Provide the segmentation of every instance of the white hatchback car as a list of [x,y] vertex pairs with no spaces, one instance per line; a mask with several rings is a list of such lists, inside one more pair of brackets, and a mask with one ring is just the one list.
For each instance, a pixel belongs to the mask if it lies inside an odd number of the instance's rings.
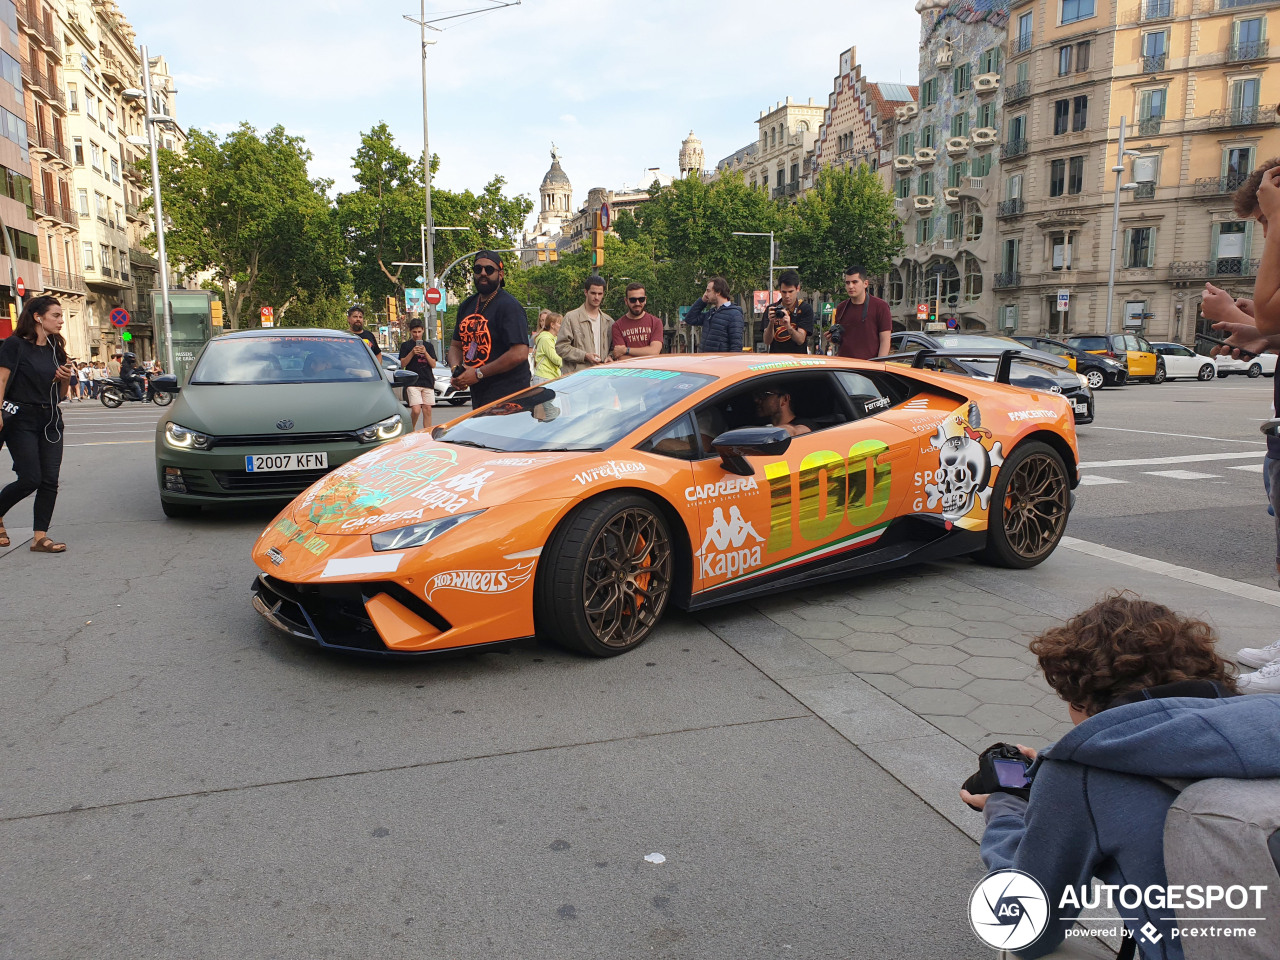
[[1273,353],[1268,353],[1245,360],[1238,360],[1225,356],[1218,357],[1217,375],[1222,378],[1234,374],[1241,374],[1251,378],[1256,378],[1264,375],[1269,377],[1275,375],[1278,357]]
[[1151,342],[1155,351],[1162,360],[1166,380],[1191,378],[1203,381],[1213,380],[1219,368],[1220,357],[1216,362],[1215,358],[1195,353],[1192,349],[1181,344],[1169,342]]

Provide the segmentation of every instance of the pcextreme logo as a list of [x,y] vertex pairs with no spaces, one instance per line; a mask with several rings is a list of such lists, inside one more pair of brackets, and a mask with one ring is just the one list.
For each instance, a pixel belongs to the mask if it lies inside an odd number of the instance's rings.
[[1023,949],[1038,940],[1048,926],[1048,894],[1036,879],[1019,870],[1005,869],[992,872],[972,890],[969,905],[969,917],[972,928],[982,942],[993,948],[1011,951]]

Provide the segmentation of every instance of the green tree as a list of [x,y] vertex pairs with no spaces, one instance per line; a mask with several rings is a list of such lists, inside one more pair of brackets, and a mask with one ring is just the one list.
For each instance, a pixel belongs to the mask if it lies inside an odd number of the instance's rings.
[[852,170],[823,168],[817,176],[813,189],[803,193],[785,213],[788,227],[783,245],[784,262],[799,264],[803,283],[812,290],[839,291],[844,268],[852,264],[862,264],[872,276],[886,272],[901,245],[892,198],[877,175],[863,164]]
[[[217,283],[232,330],[238,328],[247,306],[271,297],[283,313],[301,297],[320,296],[337,288],[346,270],[327,194],[330,182],[310,179],[307,166],[311,158],[302,138],[288,135],[279,124],[261,136],[247,122],[222,139],[200,130],[191,130],[183,153],[163,150],[159,158],[165,201],[167,251],[185,277],[208,272]],[[154,236],[147,243],[155,250]]]

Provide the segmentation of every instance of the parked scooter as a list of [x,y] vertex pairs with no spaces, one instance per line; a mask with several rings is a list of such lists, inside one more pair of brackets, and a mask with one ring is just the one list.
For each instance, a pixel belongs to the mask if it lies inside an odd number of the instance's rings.
[[144,387],[141,397],[136,397],[121,378],[108,377],[99,381],[99,398],[102,404],[109,408],[117,408],[125,402],[153,402],[159,406],[167,406],[173,402],[173,394],[167,393],[155,392],[152,400],[148,401]]

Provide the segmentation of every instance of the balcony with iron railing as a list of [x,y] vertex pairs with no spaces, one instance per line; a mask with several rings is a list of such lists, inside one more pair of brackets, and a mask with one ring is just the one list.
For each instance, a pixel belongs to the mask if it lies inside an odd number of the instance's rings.
[[1163,53],[1158,54],[1146,55],[1142,56],[1142,71],[1144,74],[1151,73],[1157,73],[1165,70],[1166,66],[1167,55]]
[[1007,86],[1005,93],[1005,102],[1008,103],[1023,100],[1029,97],[1031,92],[1031,82],[1029,79],[1016,82]]
[[995,274],[993,281],[993,287],[996,289],[1005,289],[1017,287],[1021,285],[1021,277],[1019,272],[1015,271],[1008,271]]
[[996,215],[1000,218],[1004,218],[1022,215],[1024,212],[1024,202],[1022,198],[1013,198],[998,202]]
[[1255,277],[1260,263],[1256,258],[1252,260],[1238,257],[1222,257],[1205,261],[1172,261],[1169,266],[1169,278],[1198,280],[1220,277]]
[[1005,142],[1002,147],[1001,154],[1002,159],[1009,159],[1024,155],[1028,152],[1029,146],[1027,139],[1016,139]]
[[1135,199],[1142,200],[1147,200],[1154,199],[1155,195],[1156,185],[1154,182],[1139,182],[1133,192]]
[[21,25],[61,60],[63,50],[62,44],[55,31],[52,17],[45,8],[41,0],[14,0]]
[[1239,173],[1215,178],[1198,178],[1193,183],[1193,196],[1208,196],[1212,197],[1232,193],[1248,178],[1249,173]]
[[1032,46],[1032,36],[1029,34],[1019,34],[1011,41],[1012,51],[1015,55],[1029,51]]
[[1144,0],[1139,5],[1137,13],[1132,22],[1147,22],[1171,18],[1174,14],[1174,5],[1173,0]]
[[43,151],[52,158],[58,159],[70,167],[70,157],[65,144],[48,131],[38,130],[29,125],[28,132],[28,139],[32,148]]
[[1163,117],[1146,117],[1138,119],[1137,126],[1137,135],[1142,137],[1159,136],[1162,127]]
[[1211,111],[1208,117],[1208,125],[1209,129],[1222,128],[1233,128],[1262,125],[1274,125],[1278,119],[1276,103],[1266,105],[1249,105]]
[[1239,62],[1267,58],[1269,54],[1269,46],[1265,39],[1234,42],[1228,45],[1226,57],[1228,62]]
[[54,291],[84,294],[86,290],[83,277],[65,272],[42,268],[42,273],[45,280],[45,288]]

